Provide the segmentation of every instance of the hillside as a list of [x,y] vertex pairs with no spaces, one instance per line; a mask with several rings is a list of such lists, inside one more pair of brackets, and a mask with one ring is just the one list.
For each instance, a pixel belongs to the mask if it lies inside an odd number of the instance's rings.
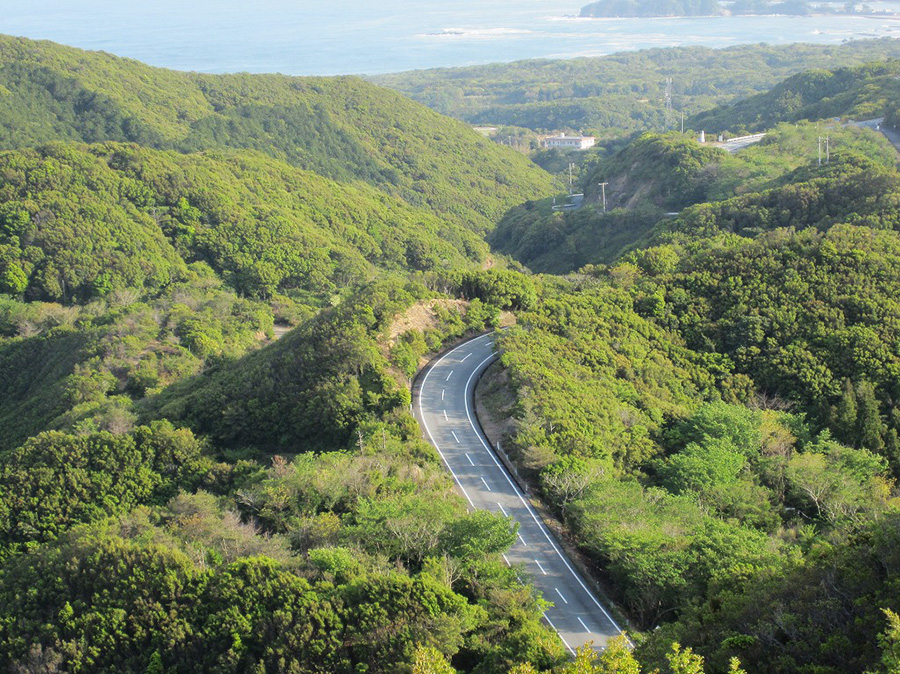
[[[841,45],[742,45],[719,50],[699,47],[643,50],[600,57],[565,60],[532,60],[482,66],[424,70],[373,77],[371,81],[398,90],[442,113],[475,124],[511,125],[541,131],[564,129],[601,134],[610,129],[663,131],[677,128],[677,112],[684,111],[687,115],[767,90],[785,78],[811,68],[849,67],[875,60],[900,57],[900,44],[888,38],[879,40],[857,40]],[[673,113],[667,114],[664,103],[667,77],[672,79]]]
[[[897,153],[883,137],[867,129],[809,124],[783,125],[773,129],[762,143],[744,149],[735,155],[678,134],[643,134],[618,152],[584,168],[579,182],[586,201],[578,210],[553,211],[551,200],[532,201],[509,211],[488,238],[497,251],[508,254],[537,272],[567,273],[588,264],[609,263],[635,245],[645,244],[647,239],[682,227],[681,222],[705,223],[720,207],[758,227],[763,213],[774,213],[776,209],[763,207],[767,200],[780,199],[776,194],[816,192],[818,198],[843,213],[869,214],[874,207],[886,216],[892,203],[887,195],[873,199],[872,189],[880,180],[867,187],[842,195],[837,192],[819,193],[820,188],[807,185],[811,178],[817,186],[828,182],[826,175],[841,175],[843,158],[866,156],[873,174],[895,175]],[[830,135],[834,167],[817,171],[809,164],[817,160],[817,135],[824,131]],[[802,226],[807,226],[825,212],[811,209],[808,218],[797,212],[794,202],[781,206],[780,227],[804,218]],[[599,182],[606,182],[607,212],[602,210]],[[715,227],[704,228],[697,224],[694,233],[705,235],[720,231]],[[856,186],[853,178],[847,178],[848,186]],[[845,200],[859,199],[844,208]]]
[[691,128],[704,129],[708,132],[730,131],[735,133],[763,131],[783,122],[826,119],[834,117],[849,117],[853,119],[871,119],[893,114],[900,104],[900,86],[897,79],[900,63],[892,61],[870,63],[856,67],[831,70],[812,70],[797,74],[774,86],[771,90],[729,105],[720,106],[692,117],[686,122]]
[[550,178],[519,154],[492,144],[466,128],[390,91],[353,78],[299,78],[270,75],[206,75],[168,71],[102,53],[84,51],[51,43],[1,36],[0,41],[0,148],[18,148],[59,140],[93,142],[109,140],[135,142],[147,147],[188,152],[211,149],[255,149],[339,182],[362,181],[479,232],[489,229],[504,208],[524,199],[548,192]]
[[[163,71],[115,57],[5,37],[0,40],[0,223],[0,662],[12,672],[447,674],[620,674],[895,673],[900,643],[898,533],[900,506],[900,174],[897,151],[879,133],[833,121],[779,123],[759,143],[733,154],[680,133],[622,135],[584,155],[576,185],[586,196],[578,209],[554,210],[553,182],[525,159],[410,101],[357,79],[215,76]],[[571,655],[545,619],[549,601],[503,553],[527,544],[505,512],[471,511],[410,411],[410,383],[421,365],[459,340],[502,325],[485,410],[503,415],[503,445],[528,485],[629,622],[633,638]],[[679,55],[694,54],[679,73],[696,78],[696,102],[744,91],[810,57],[856,59],[897,46],[881,41],[830,48],[653,51],[605,60],[547,64],[548,102],[596,63],[610,64],[619,99],[587,86],[593,102],[660,111],[654,94]],[[799,77],[799,108],[891,109],[894,64]],[[532,62],[485,76],[485,105],[511,91],[497,80]],[[537,276],[490,252],[489,245],[544,274]],[[826,132],[831,156],[819,163],[816,140]]]
[[34,299],[80,303],[127,287],[156,292],[176,280],[185,280],[187,263],[203,261],[240,293],[267,298],[276,293],[303,292],[320,297],[372,275],[376,269],[424,270],[447,265],[458,266],[481,261],[486,246],[470,231],[361,183],[341,184],[252,151],[227,151],[188,155],[109,143],[95,146],[55,145],[0,154],[3,253],[0,259],[0,289]]

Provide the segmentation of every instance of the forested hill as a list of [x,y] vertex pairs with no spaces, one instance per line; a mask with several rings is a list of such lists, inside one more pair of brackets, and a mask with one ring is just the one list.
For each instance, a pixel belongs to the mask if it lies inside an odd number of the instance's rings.
[[896,111],[900,104],[900,62],[892,60],[833,70],[810,70],[793,76],[776,85],[769,91],[695,115],[685,123],[691,128],[704,129],[709,132],[732,131],[760,131],[770,128],[779,122],[790,122],[805,119],[814,120],[845,115],[857,119],[869,119],[887,116],[889,124],[897,119]]
[[658,131],[674,128],[676,119],[664,109],[665,80],[671,77],[674,109],[695,112],[764,91],[791,75],[812,68],[854,67],[868,61],[900,57],[900,42],[891,38],[877,40],[860,40],[841,45],[742,45],[720,50],[700,47],[643,50],[600,57],[565,60],[528,60],[505,64],[424,70],[372,77],[373,82],[396,89],[442,113],[470,122],[520,126],[535,130],[570,129],[601,132],[605,129],[646,130]]
[[393,92],[354,78],[302,78],[273,75],[208,75],[168,71],[103,53],[88,52],[47,42],[1,36],[0,41],[0,148],[19,148],[55,140],[136,142],[149,147],[187,152],[218,148],[255,149],[338,181],[364,181],[388,193],[477,230],[485,230],[504,209],[526,198],[547,192],[551,178],[519,154],[492,144],[463,126]]

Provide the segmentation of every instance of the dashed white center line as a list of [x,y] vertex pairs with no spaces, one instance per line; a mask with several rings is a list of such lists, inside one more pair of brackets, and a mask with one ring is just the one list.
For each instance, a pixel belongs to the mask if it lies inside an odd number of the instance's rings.
[[552,629],[556,631],[561,640],[569,651],[574,655],[576,654],[575,651],[568,643],[547,615],[545,611],[543,616]]
[[543,575],[547,575],[547,573],[546,571],[537,559],[534,560],[538,567],[541,571]]
[[562,593],[560,592],[558,588],[554,588],[554,589],[559,596],[563,601],[565,604],[569,603]]
[[502,556],[507,565],[511,567],[511,564],[509,560],[505,554],[502,555]]
[[443,402],[445,394],[445,389],[442,389],[441,394],[441,399]]
[[471,466],[475,466],[475,465],[472,459],[468,453],[465,454],[465,455],[469,462]]
[[461,362],[465,362],[470,356],[471,358],[472,353],[471,352],[465,356],[462,360]]
[[500,509],[502,513],[505,517],[508,517],[508,515],[503,506],[498,501],[498,504],[497,504]]
[[451,370],[449,374],[447,376],[445,381],[449,381],[449,380],[453,373],[453,370]]
[[460,442],[459,438],[457,436],[454,431],[450,431],[453,436],[457,444],[461,443]]
[[518,537],[520,541],[524,547],[527,547],[527,545],[523,538],[522,538],[521,534],[518,534]]
[[481,480],[488,491],[492,491],[490,487],[486,481],[484,477],[481,477]]
[[584,629],[585,629],[589,634],[591,631],[580,617],[577,617],[577,619]]
[[443,410],[443,414],[445,421],[449,421],[446,410]]

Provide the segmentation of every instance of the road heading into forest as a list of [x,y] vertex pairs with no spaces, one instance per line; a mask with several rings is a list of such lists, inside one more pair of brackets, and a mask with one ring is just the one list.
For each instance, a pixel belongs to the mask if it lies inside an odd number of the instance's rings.
[[597,600],[553,536],[529,503],[490,446],[475,418],[473,395],[475,385],[480,375],[497,357],[494,351],[494,334],[487,334],[463,343],[430,363],[414,388],[414,408],[428,438],[437,449],[470,507],[502,513],[519,523],[519,538],[505,556],[507,563],[524,569],[545,599],[555,604],[545,612],[546,621],[558,632],[569,652],[590,641],[598,648],[622,632],[607,609]]

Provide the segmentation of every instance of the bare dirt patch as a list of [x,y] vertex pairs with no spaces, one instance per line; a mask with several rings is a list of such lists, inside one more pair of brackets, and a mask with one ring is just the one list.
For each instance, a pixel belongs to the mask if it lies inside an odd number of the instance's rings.
[[418,301],[404,313],[396,317],[388,332],[388,345],[392,346],[396,343],[399,336],[408,331],[415,329],[423,332],[430,329],[435,329],[439,327],[439,319],[434,311],[437,306],[448,308],[454,307],[464,315],[469,303],[464,300],[442,299]]

